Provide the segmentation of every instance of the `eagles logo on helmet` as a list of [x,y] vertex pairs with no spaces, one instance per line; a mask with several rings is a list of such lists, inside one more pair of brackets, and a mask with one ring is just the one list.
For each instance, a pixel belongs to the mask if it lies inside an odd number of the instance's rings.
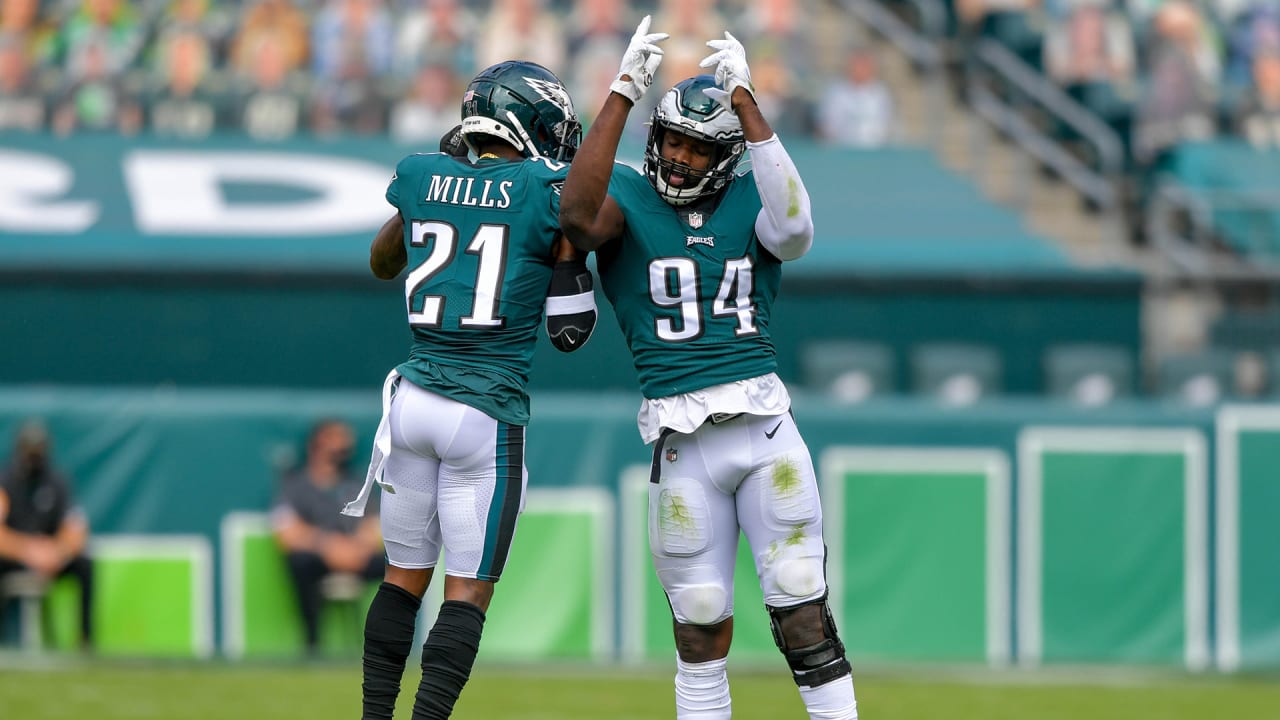
[[543,157],[563,161],[571,160],[581,140],[582,130],[568,92],[558,78],[543,66],[527,61],[506,61],[489,67],[477,74],[468,87],[463,98],[461,136],[468,147],[478,154],[476,135],[492,136],[512,145],[526,157],[535,158]]

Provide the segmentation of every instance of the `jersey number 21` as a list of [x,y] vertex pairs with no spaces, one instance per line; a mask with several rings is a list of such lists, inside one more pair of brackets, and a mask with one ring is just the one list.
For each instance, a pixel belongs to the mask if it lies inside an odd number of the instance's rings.
[[[418,294],[427,283],[453,260],[458,242],[458,231],[452,224],[436,221],[413,221],[410,242],[413,247],[424,247],[431,243],[431,251],[423,262],[410,272],[406,280],[405,292],[409,324],[414,327],[440,329],[444,313],[444,297],[438,295]],[[496,315],[505,268],[509,229],[508,225],[492,224],[481,224],[464,251],[479,258],[477,275],[473,284],[474,296],[470,314],[460,318],[459,324],[463,329],[504,328],[505,319]]]

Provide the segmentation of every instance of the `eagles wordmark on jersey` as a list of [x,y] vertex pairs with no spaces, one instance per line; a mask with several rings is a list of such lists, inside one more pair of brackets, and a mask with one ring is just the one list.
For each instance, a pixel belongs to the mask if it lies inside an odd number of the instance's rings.
[[[761,246],[753,228],[762,204],[749,171],[730,180],[713,210],[681,211],[661,198],[643,175],[626,165],[615,164],[609,190],[624,212],[627,226],[622,239],[599,251],[598,266],[603,290],[613,306],[632,355],[645,398],[657,398],[681,394],[724,383],[765,375],[776,370],[776,354],[767,328],[781,279],[781,262]],[[733,352],[725,352],[727,342],[732,344]]]

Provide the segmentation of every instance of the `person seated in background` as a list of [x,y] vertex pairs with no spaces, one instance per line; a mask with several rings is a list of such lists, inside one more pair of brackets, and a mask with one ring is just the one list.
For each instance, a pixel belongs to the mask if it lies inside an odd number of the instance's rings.
[[93,634],[92,615],[93,579],[92,564],[85,552],[90,529],[85,514],[76,504],[67,478],[53,466],[49,436],[44,424],[33,420],[24,424],[17,434],[13,453],[6,467],[0,471],[0,604],[5,600],[3,592],[8,580],[16,573],[26,571],[47,582],[68,575],[79,581],[81,592],[81,646],[86,649],[92,648]]
[[258,141],[272,141],[290,138],[298,132],[302,123],[304,78],[290,70],[288,58],[283,47],[266,34],[253,41],[254,45],[245,49],[254,59],[248,76],[237,78],[237,89],[234,97],[231,124],[237,126],[251,138]]
[[824,91],[817,108],[818,134],[823,141],[847,147],[877,147],[893,140],[895,114],[893,100],[888,88],[879,76],[875,56],[870,50],[858,48],[848,54],[844,76],[836,80]]
[[307,16],[289,0],[257,0],[251,4],[247,3],[243,20],[234,34],[229,49],[231,68],[241,76],[250,77],[259,60],[260,48],[263,43],[275,45],[285,75],[303,68],[309,53],[309,21]]
[[459,122],[460,115],[453,71],[447,64],[439,63],[423,66],[414,81],[411,93],[393,106],[390,117],[389,129],[393,140],[402,143],[416,143],[440,138]]
[[1183,141],[1206,139],[1214,135],[1216,120],[1216,102],[1220,69],[1216,50],[1205,41],[1204,20],[1195,6],[1181,0],[1174,0],[1160,7],[1154,18],[1153,58],[1149,86],[1137,109],[1134,152],[1136,160],[1145,167],[1158,166],[1168,150]]
[[1280,149],[1280,45],[1256,56],[1253,62],[1253,85],[1240,111],[1237,123],[1237,132],[1250,143],[1259,148]]
[[162,82],[148,102],[149,128],[155,135],[193,139],[202,139],[213,133],[218,124],[219,104],[216,95],[208,90],[211,67],[211,54],[208,42],[205,37],[194,32],[176,32],[168,36],[157,54],[156,65],[157,79]]
[[1126,18],[1120,13],[1108,7],[1106,0],[1076,0],[1067,6],[1065,16],[1048,22],[1043,49],[1043,61],[1046,74],[1060,86],[1067,86],[1083,83],[1111,83],[1126,87],[1134,82],[1135,62],[1135,50],[1132,31]]
[[348,132],[363,134],[380,134],[386,127],[387,103],[380,90],[380,82],[391,70],[393,35],[392,19],[382,3],[375,0],[331,0],[316,17],[312,37],[314,85],[312,89],[311,126],[316,133],[325,134]]
[[361,518],[342,515],[341,510],[347,501],[359,494],[364,480],[353,475],[350,469],[354,448],[354,435],[349,425],[337,419],[324,419],[315,424],[309,434],[303,464],[282,476],[272,514],[273,529],[277,542],[286,555],[286,562],[296,590],[308,654],[315,654],[319,646],[319,624],[323,600],[321,583],[331,574],[355,575],[370,581],[380,580],[384,572],[382,544],[377,513],[372,511]]
[[44,99],[35,82],[21,36],[0,31],[0,130],[13,130],[36,131],[43,129],[46,111]]
[[56,134],[65,135],[80,131],[117,132],[124,135],[134,135],[141,125],[142,113],[134,92],[127,88],[119,75],[110,73],[106,46],[91,43],[82,49],[78,78],[69,83],[57,99],[51,125]]

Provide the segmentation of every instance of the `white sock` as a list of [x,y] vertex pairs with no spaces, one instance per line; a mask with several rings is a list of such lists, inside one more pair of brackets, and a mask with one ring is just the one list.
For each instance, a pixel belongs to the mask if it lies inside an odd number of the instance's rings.
[[800,694],[811,720],[857,720],[857,707],[853,684],[852,675],[846,675],[816,687],[799,687]]
[[701,663],[686,663],[677,657],[677,673],[675,679],[675,689],[677,720],[729,720],[731,716],[731,704],[725,658]]

